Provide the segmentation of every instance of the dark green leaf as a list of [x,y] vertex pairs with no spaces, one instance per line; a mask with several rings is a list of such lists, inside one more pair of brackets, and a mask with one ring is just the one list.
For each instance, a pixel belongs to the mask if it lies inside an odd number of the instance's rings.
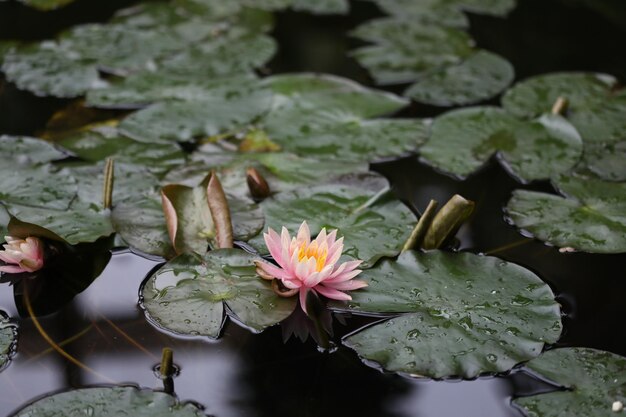
[[626,402],[626,359],[613,353],[587,348],[562,348],[546,352],[538,358],[531,361],[526,365],[527,369],[567,389],[551,392],[542,392],[537,395],[515,399],[514,404],[522,408],[528,417],[566,417],[573,416],[602,417],[622,414],[623,412],[612,412],[612,406],[615,401]]
[[[506,372],[518,363],[539,356],[545,343],[555,343],[561,332],[560,309],[550,288],[529,270],[493,257],[480,256],[469,253],[450,253],[435,251],[424,253],[408,251],[401,254],[397,261],[385,260],[375,267],[362,273],[359,277],[369,283],[369,287],[352,293],[352,298],[347,307],[350,311],[368,313],[408,313],[367,328],[348,337],[343,341],[365,359],[379,363],[386,370],[437,378],[456,376],[472,378],[486,372]],[[340,309],[342,304],[334,303]]]
[[217,338],[223,323],[224,302],[235,318],[252,331],[258,332],[281,321],[291,314],[296,305],[295,298],[279,298],[271,289],[269,283],[256,275],[254,260],[259,259],[238,249],[221,249],[208,252],[204,257],[195,254],[187,254],[176,257],[156,272],[141,288],[144,308],[148,316],[157,326],[179,334],[207,336]]
[[502,100],[502,104],[509,112],[522,117],[530,117],[549,110],[558,97],[564,97],[568,102],[566,115],[579,132],[586,143],[594,142],[607,143],[623,140],[625,136],[626,126],[626,95],[613,92],[617,85],[617,80],[609,75],[592,73],[554,73],[531,78],[517,84],[505,94]]
[[446,67],[438,71],[434,71],[422,77],[405,92],[406,96],[423,103],[440,106],[467,105],[488,99],[498,94],[506,88],[514,79],[514,69],[508,61],[495,54],[483,50],[479,50],[458,65]]
[[421,155],[434,166],[459,177],[464,177],[472,173],[485,164],[490,157],[496,152],[506,168],[519,179],[526,181],[549,178],[568,171],[578,162],[582,153],[582,141],[576,130],[563,117],[552,115],[545,115],[536,120],[528,122],[522,121],[495,107],[473,107],[449,112],[437,118],[433,124],[430,140],[421,148]]
[[101,417],[117,417],[123,415],[132,415],[138,417],[205,417],[204,413],[196,406],[190,403],[181,403],[174,397],[166,393],[133,387],[115,386],[113,387],[97,387],[85,388],[54,394],[40,399],[16,412],[15,417],[64,417],[68,415],[68,410],[78,410],[86,415]]
[[508,215],[516,226],[530,233],[537,238],[555,246],[565,248],[572,248],[588,252],[603,253],[617,253],[626,252],[626,183],[617,183],[571,176],[563,176],[557,182],[557,187],[564,193],[566,197],[531,191],[519,190],[515,191],[507,206]]
[[626,140],[613,143],[586,143],[584,151],[583,159],[576,170],[582,170],[589,171],[599,178],[611,181],[626,181]]

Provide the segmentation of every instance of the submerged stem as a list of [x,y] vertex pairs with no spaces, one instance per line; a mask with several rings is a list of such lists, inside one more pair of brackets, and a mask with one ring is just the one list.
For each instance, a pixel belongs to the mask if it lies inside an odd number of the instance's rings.
[[420,246],[435,216],[438,203],[436,200],[430,200],[428,205],[404,245],[402,249],[402,252],[415,248]]

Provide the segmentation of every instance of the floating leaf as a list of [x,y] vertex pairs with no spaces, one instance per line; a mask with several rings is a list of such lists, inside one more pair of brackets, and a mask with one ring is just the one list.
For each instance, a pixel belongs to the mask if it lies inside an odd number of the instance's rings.
[[17,338],[17,327],[12,324],[10,320],[3,311],[0,311],[0,370],[5,368],[8,364],[14,351]]
[[56,170],[49,165],[31,166],[23,166],[5,159],[0,169],[0,202],[4,203],[8,210],[13,213],[13,206],[21,205],[61,210],[67,209],[77,193],[77,181],[65,170]]
[[2,238],[7,235],[8,235],[7,224],[8,226],[10,220],[10,216],[2,204],[0,204],[0,238]]
[[464,61],[458,65],[445,67],[444,69],[427,74],[406,90],[404,95],[422,103],[441,106],[467,105],[488,99],[498,94],[506,88],[514,79],[514,69],[508,61],[495,54],[483,50],[479,50]]
[[165,178],[165,182],[182,184],[193,186],[199,185],[206,175],[207,169],[216,169],[225,190],[230,194],[249,198],[250,194],[247,186],[246,171],[249,166],[257,169],[266,180],[272,193],[290,190],[312,184],[328,181],[341,175],[368,171],[369,167],[368,163],[338,160],[334,158],[315,159],[282,152],[256,153],[235,153],[213,152],[208,146],[203,146],[197,151],[191,154],[191,163],[169,172]]
[[163,173],[174,167],[183,163],[185,159],[184,154],[178,145],[174,143],[159,144],[139,142],[124,136],[116,128],[104,126],[64,137],[59,143],[75,155],[87,161],[102,161],[109,157],[114,159],[116,163],[130,164],[145,167],[156,173]]
[[586,143],[583,158],[577,169],[587,171],[600,178],[611,181],[626,181],[626,140],[612,143]]
[[63,159],[67,157],[67,153],[48,142],[36,138],[20,136],[12,136],[0,135],[0,156],[3,160],[16,162],[22,165],[34,165]]
[[[42,11],[49,11],[57,9],[65,6],[74,2],[76,0],[18,0],[22,3],[28,6],[36,9]],[[7,1],[5,0],[0,0],[1,1]]]
[[515,191],[506,208],[508,214],[515,226],[530,233],[537,238],[558,247],[574,248],[582,251],[598,253],[617,253],[626,252],[626,183],[618,183],[572,176],[561,176],[555,184],[566,197],[532,191],[520,190]]
[[386,18],[367,22],[352,32],[353,36],[368,41],[377,43],[377,45],[363,47],[353,51],[353,55],[371,74],[378,84],[393,84],[409,82],[413,81],[434,69],[449,65],[454,65],[469,57],[472,53],[472,41],[466,33],[452,28],[446,28],[435,25],[424,25],[408,20]]
[[210,79],[195,77],[174,77],[170,74],[154,73],[140,73],[128,77],[117,83],[110,85],[106,88],[89,91],[87,95],[87,103],[92,106],[107,108],[141,108],[153,103],[163,101],[195,101],[214,98],[225,100],[230,97],[244,94],[257,82],[253,76],[239,76],[224,78]]
[[526,368],[542,377],[554,382],[566,389],[552,392],[542,392],[537,395],[516,399],[512,402],[523,409],[526,415],[533,417],[553,417],[580,416],[595,417],[617,415],[622,414],[612,411],[612,406],[615,401],[626,402],[626,359],[618,355],[608,352],[587,348],[562,348],[549,351],[527,363]]
[[[307,156],[334,156],[335,158],[362,161],[383,157],[398,156],[415,149],[426,139],[426,121],[419,119],[385,119],[365,120],[371,117],[381,116],[398,110],[406,105],[406,101],[394,95],[366,88],[346,79],[325,75],[301,74],[303,75],[284,75],[267,78],[265,82],[275,93],[274,104],[270,112],[261,120],[261,125],[271,140],[281,145],[284,149]],[[379,146],[382,138],[388,145],[384,147]]]
[[617,87],[617,80],[609,75],[593,73],[552,73],[531,78],[517,84],[503,96],[502,103],[505,109],[515,115],[529,118],[548,110],[559,97],[564,97],[568,102],[567,117],[580,133],[585,142],[593,142],[608,143],[625,139],[626,123],[626,95],[615,91]]
[[218,338],[224,319],[224,304],[228,307],[227,314],[233,316],[245,326],[253,331],[258,332],[281,321],[291,314],[296,305],[295,298],[280,298],[271,289],[269,283],[256,275],[254,262],[258,258],[237,249],[220,249],[211,251],[202,257],[196,254],[184,254],[173,259],[152,275],[143,285],[140,290],[146,314],[157,326],[178,334],[208,336],[214,338]]
[[433,124],[430,139],[421,149],[421,155],[434,166],[459,177],[464,177],[472,173],[485,164],[492,155],[497,152],[500,160],[511,173],[518,178],[525,181],[550,178],[571,169],[580,159],[582,151],[582,141],[576,130],[562,117],[554,115],[544,115],[533,121],[528,122],[522,121],[496,107],[474,107],[449,112],[437,118]]
[[163,392],[155,391],[128,386],[115,386],[113,387],[99,387],[83,388],[59,393],[44,397],[28,405],[15,413],[14,417],[63,417],[68,415],[68,410],[79,410],[86,415],[101,417],[111,417],[123,415],[132,415],[138,417],[205,417],[204,413],[196,406],[190,403],[181,403],[174,397]]
[[347,0],[318,0],[313,2],[306,0],[292,0],[292,6],[295,11],[305,11],[317,14],[346,14],[349,10],[349,4]]
[[[378,363],[386,370],[436,378],[455,376],[472,378],[486,372],[507,372],[518,363],[539,356],[545,343],[555,343],[561,332],[560,309],[549,287],[530,271],[517,265],[496,258],[465,253],[450,253],[435,251],[424,253],[406,251],[396,260],[385,260],[374,268],[364,271],[359,277],[370,284],[364,290],[352,293],[353,300],[347,305],[350,311],[368,313],[407,313],[359,331],[344,339],[344,343],[356,351],[364,359]],[[343,308],[341,303],[334,303],[335,307]]]
[[175,141],[188,142],[199,136],[211,136],[240,128],[265,112],[269,107],[271,96],[266,90],[253,90],[245,95],[238,95],[225,100],[215,97],[208,97],[201,100],[196,100],[181,102],[161,102],[134,113],[122,121],[119,128],[123,133],[137,140],[152,143],[165,143]]
[[418,2],[411,0],[369,0],[374,2],[381,9],[385,12],[398,18],[415,21],[421,24],[433,24],[451,27],[465,28],[469,26],[469,21],[463,12],[453,2],[438,0],[422,0]]
[[[279,232],[283,226],[292,232],[296,231],[303,220],[306,220],[314,237],[324,226],[327,230],[338,229],[338,237],[344,236],[344,255],[350,258],[364,260],[364,266],[371,266],[381,257],[397,255],[408,237],[416,221],[414,214],[399,200],[388,198],[381,198],[374,202],[369,200],[388,185],[385,179],[368,173],[345,178],[340,182],[322,184],[287,192],[280,193],[269,199],[264,200],[261,205],[265,214],[266,225]],[[262,236],[260,235],[248,242],[262,252],[267,252]]]

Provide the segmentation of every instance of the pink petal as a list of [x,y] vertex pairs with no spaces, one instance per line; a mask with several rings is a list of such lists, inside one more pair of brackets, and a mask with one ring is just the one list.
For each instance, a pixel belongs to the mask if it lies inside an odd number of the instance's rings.
[[333,244],[329,249],[326,262],[327,265],[332,265],[336,263],[339,259],[341,256],[343,249],[343,237],[342,237]]
[[300,305],[303,311],[308,315],[306,308],[306,300],[309,289],[310,288],[305,287],[301,287],[299,294]]
[[328,235],[327,238],[327,242],[330,248],[331,247],[335,242],[336,241],[337,229],[333,229]]
[[303,284],[300,280],[296,279],[283,279],[282,282],[284,286],[290,289],[302,288]]
[[354,270],[363,262],[359,260],[360,261],[349,261],[341,264],[331,275],[326,281],[329,282],[343,281],[348,280],[354,277],[359,274],[362,270]]
[[327,235],[326,230],[327,229],[323,228],[318,235],[315,240],[316,243],[317,241],[317,245],[321,247],[322,243],[327,241]]
[[366,287],[369,285],[365,281],[359,280],[348,280],[350,281],[336,282],[327,282],[327,281],[323,283],[326,287],[342,291],[350,291]]
[[0,251],[0,260],[1,260],[7,263],[14,264],[18,263],[20,260],[21,259],[17,259],[5,251]]
[[166,222],[166,225],[170,239],[170,240],[176,251],[178,253],[176,249],[176,237],[178,224],[177,215],[175,208],[163,189],[161,190],[162,206]]
[[363,271],[361,270],[352,270],[350,271],[345,271],[342,273],[333,277],[328,278],[325,282],[326,283],[334,283],[348,281],[352,279],[358,275]]
[[0,272],[11,273],[17,273],[26,272],[26,270],[19,266],[15,265],[6,265],[4,266],[0,266]]
[[351,296],[340,291],[330,288],[324,287],[323,285],[319,285],[314,288],[317,292],[330,299],[341,300],[351,300],[352,298]]
[[310,230],[306,221],[303,221],[299,228],[297,235],[297,240],[299,243],[302,242],[306,242],[307,246],[310,242]]
[[269,275],[282,280],[285,279],[291,279],[292,277],[288,272],[269,263],[265,262],[257,262],[256,265]]
[[279,235],[273,230],[269,227],[268,233],[264,234],[264,238],[265,242],[270,254],[273,258],[281,267],[285,268],[288,264],[289,258],[285,259],[283,257],[284,252],[281,243],[281,239]]
[[327,265],[329,266],[324,267],[321,271],[310,275],[304,282],[308,287],[314,287],[328,278],[332,271],[332,265]]
[[291,238],[287,229],[283,226],[282,228],[281,235],[282,258],[284,260],[290,259],[290,244]]

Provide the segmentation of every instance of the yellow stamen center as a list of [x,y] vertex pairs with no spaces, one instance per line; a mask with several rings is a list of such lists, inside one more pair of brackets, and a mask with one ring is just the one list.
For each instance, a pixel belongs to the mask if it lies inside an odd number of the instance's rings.
[[316,272],[321,271],[325,265],[328,253],[328,249],[325,247],[321,249],[315,240],[308,245],[304,243],[300,244],[298,251],[298,261],[302,262],[306,262],[312,258],[316,260]]

